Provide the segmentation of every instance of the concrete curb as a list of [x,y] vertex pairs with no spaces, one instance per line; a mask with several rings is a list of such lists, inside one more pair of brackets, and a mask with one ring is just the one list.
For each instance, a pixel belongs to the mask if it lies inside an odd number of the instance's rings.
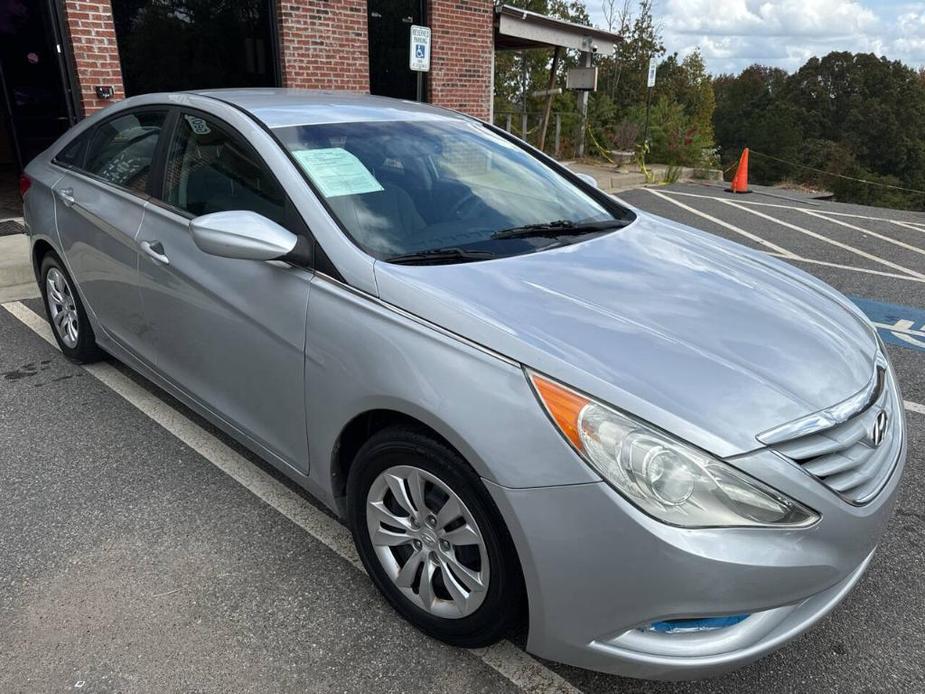
[[[559,163],[576,172],[589,175],[595,178],[600,189],[607,193],[616,193],[652,185],[665,184],[664,178],[669,167],[661,164],[653,164],[648,167],[654,180],[649,182],[643,173],[630,167],[624,168],[618,168],[608,164],[593,163],[586,161],[564,161]],[[709,169],[695,169],[683,167],[676,167],[678,178],[676,182],[698,181],[707,182],[722,181],[722,171]]]
[[0,304],[15,301],[38,298],[42,295],[37,284],[34,280],[27,283],[5,287],[0,287]]
[[0,237],[0,288],[7,288],[35,282],[33,270],[29,256],[29,241],[25,234],[15,234],[13,235]]

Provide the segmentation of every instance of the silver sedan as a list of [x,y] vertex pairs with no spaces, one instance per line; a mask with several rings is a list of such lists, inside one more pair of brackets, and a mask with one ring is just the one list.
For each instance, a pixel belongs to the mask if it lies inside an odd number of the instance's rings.
[[60,349],[78,363],[110,354],[162,387],[305,487],[348,523],[369,575],[396,610],[426,633],[459,647],[486,646],[526,620],[529,651],[545,658],[636,677],[689,678],[712,675],[751,662],[807,629],[836,605],[862,576],[891,513],[905,461],[903,408],[892,368],[871,325],[844,297],[804,272],[757,252],[624,206],[557,162],[489,125],[449,110],[368,96],[281,90],[242,90],[148,95],[129,99],[84,120],[27,167],[25,217],[37,277]]

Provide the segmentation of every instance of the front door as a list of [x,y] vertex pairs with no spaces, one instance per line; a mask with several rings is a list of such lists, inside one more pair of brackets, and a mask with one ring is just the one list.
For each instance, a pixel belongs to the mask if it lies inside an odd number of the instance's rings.
[[196,247],[189,230],[189,221],[198,215],[227,210],[252,210],[292,229],[290,202],[255,150],[228,126],[201,113],[180,113],[168,152],[162,201],[149,204],[138,241],[157,249],[157,254],[141,256],[140,273],[143,303],[152,333],[149,345],[157,370],[179,388],[269,454],[302,471],[308,471],[308,457],[304,392],[304,353],[311,272],[281,263],[231,259],[208,255]]
[[68,167],[68,171],[56,184],[54,190],[57,227],[69,269],[90,309],[108,335],[123,346],[137,353],[144,338],[145,329],[137,283],[139,249],[136,238],[144,216],[148,190],[148,181],[166,116],[167,110],[147,109],[119,115],[105,122],[81,136],[59,154],[57,160]]
[[409,68],[411,25],[424,25],[423,0],[368,0],[368,42],[370,88],[371,94],[410,100],[416,100],[418,73]]

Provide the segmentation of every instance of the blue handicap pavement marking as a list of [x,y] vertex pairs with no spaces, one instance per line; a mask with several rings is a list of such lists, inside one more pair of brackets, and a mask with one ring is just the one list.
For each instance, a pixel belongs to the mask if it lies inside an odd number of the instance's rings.
[[848,297],[863,311],[875,326],[882,339],[888,343],[925,352],[925,310],[907,306],[886,303],[855,296]]

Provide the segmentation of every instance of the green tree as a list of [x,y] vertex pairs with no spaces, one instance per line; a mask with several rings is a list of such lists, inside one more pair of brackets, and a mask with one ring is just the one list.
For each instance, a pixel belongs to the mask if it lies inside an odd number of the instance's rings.
[[[713,112],[715,105],[712,80],[706,71],[701,54],[696,50],[681,61],[676,53],[669,56],[658,66],[658,80],[652,91],[652,101],[649,122],[650,161],[668,164],[698,167],[712,165],[713,147]],[[646,117],[645,99],[639,98],[622,113],[616,104],[612,104],[611,110],[619,122],[612,128],[611,141],[621,140],[619,133],[626,128],[626,122],[632,123],[637,137],[634,144],[640,144],[643,136]],[[608,101],[605,95],[597,98],[602,101]],[[601,121],[593,121],[599,128]]]
[[[925,196],[888,187],[895,186],[920,190],[925,188],[925,79],[923,73],[897,62],[869,54],[837,52],[811,59],[791,76],[773,67],[751,66],[737,76],[723,75],[713,81],[716,103],[714,127],[725,165],[734,161],[743,147],[748,146],[757,154],[751,160],[750,174],[756,182],[772,184],[787,179],[830,188],[842,200],[884,205],[923,207]],[[853,178],[886,184],[879,187],[849,179]]]

